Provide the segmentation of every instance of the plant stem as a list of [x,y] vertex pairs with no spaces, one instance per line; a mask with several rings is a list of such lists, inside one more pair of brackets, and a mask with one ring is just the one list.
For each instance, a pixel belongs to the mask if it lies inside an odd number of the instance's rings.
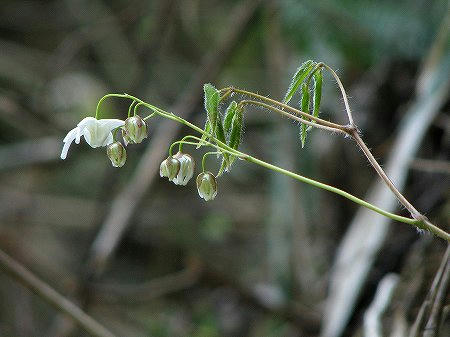
[[327,131],[341,133],[346,135],[348,133],[347,132],[340,128],[339,129],[323,125],[319,123],[314,123],[286,112],[286,111],[276,108],[271,105],[259,101],[249,100],[243,100],[238,104],[250,104],[260,106],[281,114],[282,115],[289,118],[312,127],[316,127]]
[[418,220],[425,220],[426,218],[418,211],[414,207],[400,192],[381,167],[372,154],[356,130],[356,129],[349,131],[350,135],[354,140],[365,155],[369,162],[383,180],[387,186],[394,194],[401,204],[405,206],[411,214],[412,217]]
[[106,94],[108,95],[104,95],[99,101],[96,108],[95,118],[98,119],[99,115],[99,110],[101,105],[106,99],[111,97],[126,98],[130,98],[128,94]]
[[[126,94],[110,94],[103,97],[101,101],[108,97],[117,97],[131,99],[141,103],[162,117],[170,119],[183,124],[214,141],[216,144],[201,139],[193,136],[186,136],[199,141],[202,144],[208,145],[219,149],[224,152],[237,156],[240,158],[280,173],[284,174],[297,180],[340,195],[358,204],[374,211],[391,219],[411,225],[419,229],[426,230],[450,242],[450,234],[441,229],[429,222],[427,218],[419,213],[395,187],[371,153],[359,135],[356,127],[352,124],[346,126],[333,123],[305,114],[309,119],[317,122],[315,123],[309,122],[302,119],[301,122],[316,127],[322,126],[322,128],[330,131],[344,133],[352,137],[367,157],[370,163],[396,196],[401,203],[411,212],[413,219],[401,216],[388,212],[349,193],[329,185],[308,178],[268,163],[246,154],[238,151],[230,147],[202,129],[184,119],[141,100],[133,96]],[[260,95],[243,90],[230,87],[219,90],[227,92],[233,91],[261,99],[301,115],[305,113],[284,104]],[[268,104],[261,102],[248,100],[244,103],[259,105],[282,114],[287,114],[292,118],[293,116],[283,111]],[[183,141],[184,144],[196,145],[199,143],[192,143]],[[347,112],[351,117],[351,111]]]
[[340,195],[360,205],[370,209],[378,213],[388,217],[392,219],[412,225],[416,225],[417,220],[404,217],[385,211],[363,200],[356,197],[349,193],[337,188],[314,180],[300,175],[261,160],[251,156],[246,156],[245,158],[246,160],[259,165],[268,169],[281,173],[297,180],[311,185],[320,188]]
[[[133,107],[136,101],[133,100],[129,107],[128,112],[128,117],[132,116],[131,115],[131,110]],[[136,113],[136,108],[134,110]]]
[[321,62],[320,64],[328,70],[332,75],[335,79],[338,85],[342,95],[344,102],[345,107],[349,121],[350,125],[354,127],[356,127],[355,126],[351,110],[348,102],[348,98],[344,87],[339,77],[333,69],[324,63]]
[[114,335],[99,323],[80,309],[80,308],[66,298],[61,295],[48,285],[38,278],[23,266],[0,249],[0,268],[12,277],[14,278],[37,295],[44,299],[58,310],[68,315],[89,333],[90,335],[100,337],[114,337]]
[[345,131],[345,126],[324,120],[320,118],[311,115],[307,113],[280,102],[258,94],[248,91],[232,87],[228,87],[220,90],[221,92],[224,91],[226,92],[231,91],[238,93],[256,98],[266,102],[270,104],[276,105],[282,108],[292,112],[298,115],[300,115],[308,119],[316,122],[321,125],[340,130]]
[[202,171],[205,172],[205,166],[206,158],[210,155],[214,155],[221,154],[221,152],[215,151],[211,151],[213,152],[208,152],[203,155],[202,160]]

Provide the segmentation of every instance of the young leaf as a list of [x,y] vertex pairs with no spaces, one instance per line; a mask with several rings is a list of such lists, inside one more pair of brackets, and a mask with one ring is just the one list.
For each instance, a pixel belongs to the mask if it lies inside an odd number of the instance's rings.
[[[309,113],[309,106],[310,100],[309,89],[306,83],[302,83],[301,92],[302,90],[301,103],[301,110],[304,112]],[[302,147],[303,148],[305,144],[307,133],[307,125],[303,123],[302,123],[300,127],[300,132]],[[302,119],[307,119],[303,117],[302,117]]]
[[297,70],[294,75],[284,98],[283,103],[287,104],[292,98],[295,93],[301,84],[308,75],[313,68],[315,64],[315,62],[311,60],[307,60],[309,61],[304,62]]
[[242,134],[243,126],[243,109],[244,108],[241,107],[237,108],[234,116],[232,122],[232,127],[230,135],[229,144],[230,147],[237,150],[240,143]]
[[[206,120],[205,127],[204,125],[204,130],[206,133],[210,133],[211,131],[211,125],[209,121],[210,120]],[[202,134],[201,140],[197,146],[196,149],[200,148],[203,144],[202,140],[203,141],[205,141],[207,138],[208,137],[204,134]]]
[[224,171],[228,171],[228,168],[231,164],[232,163],[228,161],[223,158],[220,168],[218,172],[217,177],[222,175]]
[[237,108],[237,104],[236,101],[232,101],[226,110],[224,121],[224,129],[226,133],[230,133],[228,132],[231,130],[232,122],[234,116]]
[[[220,114],[218,114],[217,126],[215,135],[217,139],[221,142],[226,144],[226,138],[223,125]],[[229,160],[229,154],[225,152],[222,152],[223,158],[226,165],[227,166],[228,166]]]
[[314,87],[313,108],[313,116],[318,118],[320,105],[321,104],[322,88],[322,69],[316,71],[313,76],[314,82]]
[[[231,131],[228,145],[232,148],[236,150],[237,150],[240,144],[242,136],[243,128],[243,108],[239,106],[237,106],[232,122]],[[231,155],[229,159],[229,164],[227,168],[229,168],[236,158],[236,156],[232,155]]]
[[226,144],[226,139],[223,125],[222,123],[220,114],[218,114],[216,131],[215,134],[216,138],[221,142]]
[[218,90],[212,85],[208,83],[204,85],[204,101],[205,109],[207,112],[208,119],[211,125],[211,130],[214,135],[216,130],[217,124],[218,114],[219,94]]

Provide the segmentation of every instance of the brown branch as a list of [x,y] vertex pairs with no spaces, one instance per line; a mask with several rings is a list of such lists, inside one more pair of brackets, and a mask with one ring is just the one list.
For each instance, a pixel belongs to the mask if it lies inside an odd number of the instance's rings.
[[446,295],[450,279],[450,259],[447,257],[445,261],[445,268],[441,280],[439,287],[436,294],[435,300],[431,309],[431,312],[427,323],[424,329],[423,337],[434,337],[436,336],[440,321],[443,304],[445,300]]
[[386,185],[392,192],[400,202],[410,212],[412,217],[417,220],[425,221],[426,217],[424,216],[418,211],[415,208],[401,193],[387,175],[375,158],[359,134],[356,128],[349,130],[349,134],[354,140],[357,144],[360,149],[361,149],[371,165],[375,170],[380,177],[385,183]]
[[0,249],[0,269],[15,279],[40,297],[45,300],[55,308],[60,311],[68,315],[83,328],[93,336],[102,337],[112,337],[116,336],[113,334],[74,304],[66,298],[61,295],[48,285],[37,277],[23,266]]
[[[444,274],[448,274],[449,265],[450,253],[450,245],[447,245],[446,253],[445,252],[440,266],[434,278],[428,294],[427,295],[425,300],[420,308],[415,321],[413,325],[410,330],[409,337],[418,337],[422,328],[426,315],[430,312],[430,308],[434,307],[434,303],[436,300],[442,281],[444,277]],[[446,276],[448,279],[448,275]]]
[[159,297],[188,288],[195,284],[200,278],[202,270],[202,265],[197,259],[191,258],[184,270],[155,279],[142,283],[130,285],[118,284],[95,283],[90,288],[95,299],[102,303],[131,303],[133,304],[146,302]]

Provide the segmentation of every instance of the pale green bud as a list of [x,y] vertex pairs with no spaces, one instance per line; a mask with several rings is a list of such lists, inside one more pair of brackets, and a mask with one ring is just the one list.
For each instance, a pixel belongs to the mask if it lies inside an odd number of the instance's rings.
[[132,139],[129,137],[125,129],[123,127],[122,129],[122,136],[124,143],[126,146],[131,143],[133,143]]
[[173,180],[178,174],[180,170],[180,165],[181,167],[180,161],[172,156],[170,156],[162,162],[160,166],[160,176],[169,178],[169,180]]
[[142,143],[143,139],[147,138],[147,127],[145,122],[140,116],[136,115],[127,118],[124,125],[122,129],[122,133],[124,140],[126,144],[131,143]]
[[196,180],[198,192],[200,197],[204,199],[206,201],[212,200],[216,197],[217,193],[217,184],[215,176],[210,172],[203,172],[198,175]]
[[110,144],[107,146],[107,155],[111,161],[112,165],[115,167],[121,167],[125,164],[127,156],[126,151],[123,145],[119,142],[115,142]]
[[172,181],[177,185],[186,185],[193,176],[195,167],[195,162],[193,158],[188,154],[186,154],[179,152],[173,157],[180,161],[180,169],[177,175]]

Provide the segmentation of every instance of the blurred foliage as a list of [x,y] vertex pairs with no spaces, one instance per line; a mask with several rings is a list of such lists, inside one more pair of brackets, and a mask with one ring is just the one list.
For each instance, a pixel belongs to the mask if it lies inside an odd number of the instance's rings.
[[[108,92],[128,92],[170,111],[203,63],[205,55],[218,48],[236,20],[234,9],[252,1],[161,0],[157,1],[92,0],[38,1],[2,0],[0,16],[0,245],[62,293],[76,298],[89,249],[110,209],[112,200],[129,181],[160,123],[149,123],[149,139],[129,150],[128,162],[120,171],[111,167],[103,149],[92,149],[84,143],[71,147],[67,161],[58,160],[62,137],[82,118],[94,113],[98,99]],[[127,289],[189,268],[192,258],[200,263],[201,275],[176,281],[173,288],[157,285],[163,295],[128,303],[124,295],[113,305],[91,293],[84,309],[120,336],[305,336],[318,335],[328,279],[335,251],[355,211],[355,205],[339,197],[301,185],[236,160],[231,174],[225,174],[219,181],[219,193],[215,201],[206,204],[199,197],[192,182],[185,189],[158,179],[139,202],[139,207],[107,270],[94,282],[97,287],[113,285]],[[394,1],[385,0],[305,1],[266,1],[258,7],[217,77],[204,79],[219,88],[233,84],[281,100],[294,70],[306,59],[324,60],[338,70],[348,90],[355,116],[377,158],[385,158],[406,105],[414,96],[415,77],[448,8],[447,1],[408,0]],[[344,139],[314,130],[302,150],[298,127],[258,109],[247,111],[242,150],[363,197],[375,176],[361,155]],[[445,244],[437,240],[431,243],[403,224],[394,224],[388,241],[349,326],[346,335],[358,334],[362,326],[361,316],[369,305],[381,276],[389,272],[400,273],[413,254],[412,243],[423,242],[427,263],[420,266],[412,296],[423,296],[431,282]],[[0,273],[0,336],[48,336],[57,324],[57,312]],[[405,193],[413,203],[440,224],[449,224],[448,170],[434,172],[412,171]],[[425,138],[418,157],[447,161],[450,144],[448,115],[440,115]],[[345,117],[341,101],[330,77],[324,76],[321,114],[327,119],[342,121]],[[47,156],[28,163],[29,151],[5,158],[2,151],[20,143],[28,146],[50,135],[56,147],[47,151]],[[111,99],[101,110],[102,117],[124,118],[128,106]],[[200,99],[189,119],[203,127],[204,109]],[[421,303],[414,303],[405,310],[410,325]],[[274,48],[281,66],[278,70],[270,61]],[[271,35],[271,23],[279,24],[279,34]],[[198,165],[202,157],[192,153]],[[71,335],[85,335],[76,329]],[[6,161],[11,168],[2,169]]]

